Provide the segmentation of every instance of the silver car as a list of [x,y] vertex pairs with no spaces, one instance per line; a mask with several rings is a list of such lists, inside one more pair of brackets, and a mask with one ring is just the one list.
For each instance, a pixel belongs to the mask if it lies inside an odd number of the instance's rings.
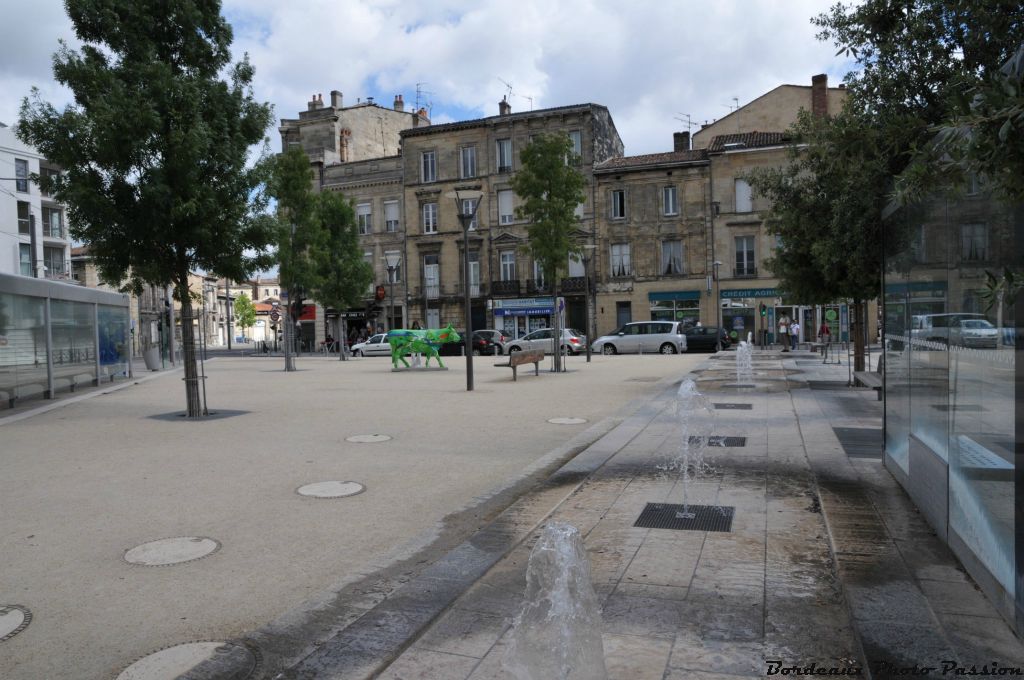
[[391,348],[387,338],[387,334],[375,334],[366,341],[352,345],[351,350],[355,356],[363,356],[386,355],[390,356],[391,352]]
[[[534,331],[520,338],[507,342],[506,347],[508,353],[526,350],[541,349],[547,354],[554,353],[554,329],[546,328]],[[574,329],[562,329],[562,346],[571,354],[578,354],[586,349],[586,337]]]
[[592,350],[609,355],[621,353],[652,353],[673,354],[687,351],[686,335],[682,323],[675,321],[651,321],[649,322],[634,322],[626,324],[611,334],[599,338],[592,344]]

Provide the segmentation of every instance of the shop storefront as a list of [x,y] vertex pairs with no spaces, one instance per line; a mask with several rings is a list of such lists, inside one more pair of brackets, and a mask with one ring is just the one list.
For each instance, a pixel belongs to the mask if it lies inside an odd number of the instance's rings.
[[[767,342],[772,342],[773,335],[772,328],[775,316],[774,311],[777,294],[776,288],[762,288],[758,289],[720,290],[721,316],[722,326],[734,342],[746,339],[749,333],[755,342],[760,342],[762,337],[767,335]],[[765,305],[765,315],[761,314],[761,304]]]
[[687,327],[695,326],[700,319],[700,291],[669,291],[665,292],[651,292],[647,294],[650,305],[650,320],[655,321],[680,321]]
[[501,331],[506,335],[513,338],[520,337],[535,330],[551,327],[553,307],[554,302],[552,297],[537,297],[539,298],[497,299],[492,301],[493,328]]

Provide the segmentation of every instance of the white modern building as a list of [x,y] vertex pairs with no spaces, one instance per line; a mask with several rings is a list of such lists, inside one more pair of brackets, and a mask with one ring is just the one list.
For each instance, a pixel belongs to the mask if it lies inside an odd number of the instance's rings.
[[68,236],[65,209],[50,196],[43,194],[38,186],[29,179],[33,173],[47,174],[60,172],[34,149],[18,140],[12,127],[0,123],[0,273],[45,279],[70,280],[70,242]]

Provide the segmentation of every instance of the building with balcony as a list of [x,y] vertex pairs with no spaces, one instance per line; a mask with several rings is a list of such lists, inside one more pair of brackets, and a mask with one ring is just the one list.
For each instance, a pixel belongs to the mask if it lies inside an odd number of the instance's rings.
[[[369,102],[343,108],[340,93],[333,92],[329,108],[315,97],[298,119],[281,121],[282,148],[298,143],[310,155],[317,189],[339,191],[353,201],[365,257],[376,273],[363,304],[350,310],[319,310],[302,332],[317,342],[329,333],[340,338],[343,317],[351,326],[374,329],[419,324],[426,326],[464,325],[463,254],[468,247],[472,327],[497,328],[514,337],[551,324],[554,288],[527,253],[526,223],[516,217],[517,198],[510,187],[523,148],[539,133],[564,133],[572,140],[587,184],[585,201],[577,209],[576,239],[584,248],[584,258],[570,258],[558,288],[566,300],[567,326],[585,329],[587,304],[593,305],[588,335],[606,333],[632,320],[671,319],[714,325],[719,321],[738,338],[758,329],[770,332],[779,316],[801,319],[806,340],[819,326],[823,309],[802,307],[783,297],[764,263],[776,246],[761,217],[769,205],[742,179],[752,168],[786,164],[790,142],[785,132],[803,108],[822,115],[837,111],[845,96],[843,88],[828,88],[826,75],[814,76],[810,86],[782,85],[693,134],[675,133],[670,152],[624,157],[624,148],[607,107],[593,103],[514,113],[506,100],[499,103],[497,116],[432,126],[423,111],[407,115],[400,94],[390,110]],[[453,191],[459,187],[482,191],[477,214],[465,240]],[[757,313],[763,303],[769,310],[763,318]],[[838,320],[834,337],[843,337]]]
[[65,281],[71,281],[70,262],[70,240],[67,232],[66,211],[53,197],[43,193],[30,177],[34,174],[42,175],[59,173],[59,169],[40,155],[37,151],[18,140],[13,129],[0,123],[0,273]]

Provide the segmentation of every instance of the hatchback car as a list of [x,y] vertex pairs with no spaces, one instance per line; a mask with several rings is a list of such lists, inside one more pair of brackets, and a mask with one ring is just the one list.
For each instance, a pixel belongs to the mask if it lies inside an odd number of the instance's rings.
[[716,327],[706,326],[695,326],[688,328],[685,332],[687,346],[687,350],[704,350],[715,351],[717,348],[716,331],[720,339],[722,349],[726,349],[730,346],[732,342],[727,332],[723,330],[719,331]]
[[354,356],[365,356],[386,355],[390,356],[391,352],[391,348],[385,333],[380,333],[372,336],[365,341],[352,345],[351,350]]
[[[554,329],[546,328],[534,331],[520,338],[510,341],[507,345],[508,353],[526,350],[541,349],[547,354],[554,353]],[[578,354],[586,349],[586,336],[573,329],[562,329],[562,346],[571,354]]]
[[477,338],[479,337],[482,341],[479,348],[483,354],[487,354],[491,353],[498,354],[503,354],[505,345],[511,339],[499,330],[489,329],[482,329],[474,331],[474,348],[477,349]]
[[599,338],[592,344],[592,350],[606,354],[653,352],[665,354],[673,354],[687,351],[687,337],[684,331],[682,322],[672,321],[653,321],[649,322],[634,322],[626,324],[611,334]]
[[998,344],[998,330],[989,320],[974,318],[961,320],[950,329],[951,343],[970,348],[996,348]]

